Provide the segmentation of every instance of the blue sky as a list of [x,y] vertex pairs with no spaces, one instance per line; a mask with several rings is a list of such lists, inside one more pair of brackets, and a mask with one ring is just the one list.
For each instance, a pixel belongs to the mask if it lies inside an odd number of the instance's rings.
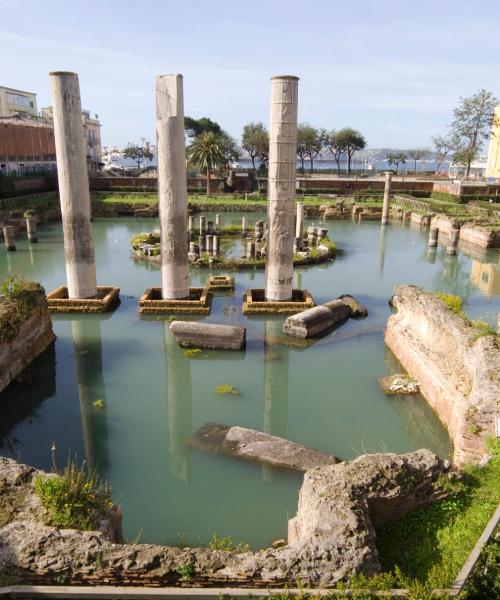
[[104,144],[125,145],[142,137],[154,140],[154,82],[156,74],[180,72],[184,75],[185,114],[195,117],[209,116],[238,138],[246,121],[268,121],[269,79],[274,73],[299,75],[299,121],[329,129],[351,126],[365,134],[370,147],[395,147],[430,146],[430,135],[445,131],[459,96],[469,96],[483,86],[500,97],[500,2],[496,0],[459,0],[402,2],[361,0],[343,1],[250,0],[246,2],[193,0],[140,2],[122,1],[26,0],[21,3],[0,0],[0,84],[36,92],[39,108],[51,104],[48,71],[69,70],[79,73],[83,106],[100,115]]

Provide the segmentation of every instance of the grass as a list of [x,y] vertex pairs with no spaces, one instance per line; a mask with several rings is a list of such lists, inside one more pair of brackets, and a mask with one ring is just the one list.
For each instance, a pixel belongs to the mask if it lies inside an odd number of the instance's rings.
[[0,343],[8,341],[15,337],[22,323],[27,319],[45,294],[43,287],[39,284],[25,279],[19,275],[14,275],[7,278],[0,287]]
[[464,319],[465,323],[476,329],[476,334],[474,338],[474,342],[481,337],[492,335],[493,336],[497,336],[497,332],[489,323],[479,320],[469,320],[465,313],[463,305],[463,300],[459,296],[438,292],[433,294],[442,301],[446,306],[450,310],[455,314]]
[[58,471],[53,460],[54,475],[37,475],[34,484],[36,493],[40,500],[44,510],[44,523],[51,526],[68,529],[91,530],[96,527],[99,516],[108,508],[112,506],[109,487],[98,479],[97,474],[86,469],[85,465],[79,467],[70,459],[62,472]]
[[402,519],[377,528],[377,544],[383,569],[389,572],[394,572],[396,568],[403,578],[418,581],[429,586],[444,588],[450,586],[477,541],[500,501],[500,443],[498,439],[489,442],[489,450],[492,458],[486,467],[467,467],[462,483],[456,486],[451,495],[427,508],[415,511]]
[[211,550],[217,551],[218,550],[230,552],[245,552],[250,550],[249,544],[244,543],[234,544],[231,536],[221,537],[215,533],[207,547]]
[[449,294],[438,292],[434,295],[445,304],[448,309],[455,314],[464,318],[466,317],[463,307],[463,302],[462,298],[456,295]]

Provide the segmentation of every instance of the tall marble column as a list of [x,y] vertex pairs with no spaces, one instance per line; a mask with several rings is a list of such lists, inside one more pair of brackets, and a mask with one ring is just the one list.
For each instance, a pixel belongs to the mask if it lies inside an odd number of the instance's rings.
[[91,229],[91,213],[90,198],[79,83],[77,74],[69,72],[50,72],[53,101],[53,119],[60,201],[63,227],[65,260],[69,298],[83,299],[95,297],[97,293],[95,260]]
[[161,236],[162,280],[162,297],[166,300],[187,298],[189,294],[188,250],[186,231],[188,227],[187,204],[187,190],[184,127],[183,84],[182,74],[158,76],[156,80],[156,111],[159,209]]
[[296,158],[297,117],[298,99],[298,78],[294,76],[276,76],[271,79],[271,98],[269,144],[268,209],[268,222],[269,226],[267,256],[266,289],[265,295],[267,301],[286,301],[292,298],[294,228],[295,214]]
[[390,198],[392,178],[392,172],[388,171],[385,174],[385,182],[383,202],[382,215],[381,222],[383,225],[387,224],[389,220]]

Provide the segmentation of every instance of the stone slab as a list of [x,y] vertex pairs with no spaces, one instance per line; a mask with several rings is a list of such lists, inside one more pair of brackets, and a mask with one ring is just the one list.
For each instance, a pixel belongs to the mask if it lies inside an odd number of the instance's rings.
[[189,321],[180,321],[178,320],[171,323],[170,328],[180,346],[184,347],[217,349],[228,350],[240,350],[244,349],[246,342],[246,329],[242,327],[219,324]]

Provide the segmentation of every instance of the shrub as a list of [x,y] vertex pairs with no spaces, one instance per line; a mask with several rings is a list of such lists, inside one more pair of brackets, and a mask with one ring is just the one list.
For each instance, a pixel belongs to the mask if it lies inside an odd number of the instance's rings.
[[98,479],[96,472],[90,472],[83,464],[80,468],[70,459],[62,472],[57,471],[50,475],[39,475],[35,480],[35,489],[44,509],[44,520],[45,524],[61,528],[67,528],[83,530],[92,530],[96,525],[99,517],[108,508],[112,506],[109,487]]
[[212,538],[208,546],[210,550],[218,550],[230,552],[244,552],[250,549],[249,545],[244,543],[234,544],[231,536],[221,537],[215,533]]

